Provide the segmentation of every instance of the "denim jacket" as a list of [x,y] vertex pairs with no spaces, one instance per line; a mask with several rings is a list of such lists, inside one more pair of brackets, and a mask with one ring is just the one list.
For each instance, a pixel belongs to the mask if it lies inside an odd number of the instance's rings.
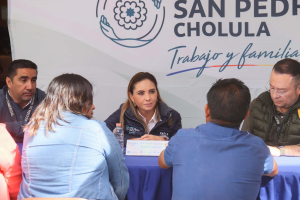
[[76,197],[89,199],[106,200],[117,199],[124,200],[129,186],[129,176],[128,171],[124,163],[124,158],[120,146],[111,131],[107,128],[105,123],[87,119],[86,117],[68,112],[63,112],[66,122],[59,120],[59,125],[53,125],[55,132],[48,131],[47,135],[45,131],[45,124],[42,122],[36,136],[30,137],[25,131],[22,158],[23,181],[22,181],[18,198],[19,200],[24,198],[33,197]]

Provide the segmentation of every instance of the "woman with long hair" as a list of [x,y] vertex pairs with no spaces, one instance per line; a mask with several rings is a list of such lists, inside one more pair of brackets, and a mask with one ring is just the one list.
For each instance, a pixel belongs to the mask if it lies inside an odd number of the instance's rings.
[[129,177],[120,146],[110,130],[106,127],[105,123],[91,120],[95,107],[93,104],[93,88],[91,83],[82,76],[74,74],[63,74],[53,79],[49,85],[46,97],[36,109],[29,123],[25,128],[22,161],[23,179],[19,194],[18,199],[33,197],[74,197],[90,199],[124,199],[126,195],[129,184]]
[[127,88],[128,98],[122,106],[105,120],[107,126],[111,131],[116,127],[116,123],[120,123],[124,131],[125,145],[127,140],[128,139],[151,140],[168,140],[182,127],[181,122],[181,117],[179,113],[165,104],[160,95],[156,78],[151,74],[147,72],[139,72],[132,77]]

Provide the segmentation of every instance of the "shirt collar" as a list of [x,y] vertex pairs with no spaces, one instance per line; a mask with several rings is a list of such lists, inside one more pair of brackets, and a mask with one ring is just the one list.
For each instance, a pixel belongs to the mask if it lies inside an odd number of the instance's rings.
[[[153,122],[153,123],[157,123],[156,116],[156,109],[152,117],[149,121],[148,123]],[[147,123],[146,120],[146,118],[140,113],[138,109],[137,110],[138,114],[141,116],[145,123]],[[160,120],[161,122],[161,119]]]
[[207,122],[206,124],[202,124],[196,127],[195,130],[207,135],[209,135],[213,137],[219,137],[221,138],[235,136],[241,134],[247,134],[239,130],[239,127],[230,128],[230,127],[223,126],[216,124],[212,122]]

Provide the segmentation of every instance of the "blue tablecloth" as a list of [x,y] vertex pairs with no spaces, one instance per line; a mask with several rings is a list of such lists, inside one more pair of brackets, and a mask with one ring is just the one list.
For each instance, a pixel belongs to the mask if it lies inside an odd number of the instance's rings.
[[274,157],[278,165],[279,172],[280,173],[273,178],[267,177],[262,177],[262,182],[259,197],[258,199],[265,200],[300,200],[300,157]]
[[171,199],[172,191],[172,169],[161,169],[158,165],[158,157],[147,157],[129,156],[125,156],[125,164],[128,169],[130,177],[130,186],[127,195],[128,200],[166,200]]
[[[130,176],[130,186],[127,195],[127,200],[170,200],[172,193],[172,169],[161,169],[158,165],[158,157],[125,156],[125,163],[128,168]],[[279,170],[279,174],[273,178],[263,176],[260,192],[258,199],[263,200],[300,200],[300,157],[275,157]],[[22,143],[18,143],[21,152],[23,144]]]
[[[128,168],[130,175],[130,186],[127,194],[128,200],[171,200],[172,188],[171,182],[172,180],[172,169],[165,170],[158,167],[158,157],[143,157],[125,156],[125,163]],[[294,157],[276,157],[275,159],[278,165],[279,170],[279,174],[273,178],[262,176],[262,184],[258,198],[262,200],[300,200],[300,158]]]

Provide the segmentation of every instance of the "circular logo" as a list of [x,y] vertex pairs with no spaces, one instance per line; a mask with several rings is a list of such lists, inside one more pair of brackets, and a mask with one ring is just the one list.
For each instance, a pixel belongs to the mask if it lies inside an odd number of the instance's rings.
[[144,46],[148,44],[154,40],[159,34],[162,29],[164,23],[165,17],[165,7],[161,5],[163,0],[98,0],[96,10],[96,17],[100,19],[100,29],[105,36],[112,41],[119,45],[130,48],[136,48]]

